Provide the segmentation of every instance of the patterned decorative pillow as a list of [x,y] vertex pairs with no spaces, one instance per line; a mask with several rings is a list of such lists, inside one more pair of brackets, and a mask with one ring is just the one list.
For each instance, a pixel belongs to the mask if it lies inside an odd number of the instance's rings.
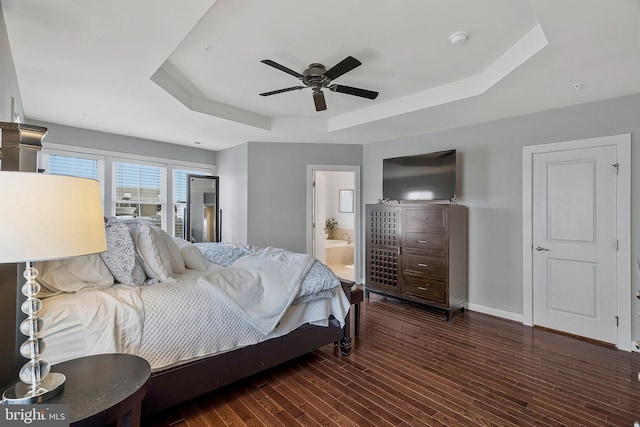
[[99,255],[100,256],[116,281],[120,283],[132,286],[140,285],[144,284],[146,277],[140,261],[137,256],[133,241],[128,228],[125,223],[115,218],[105,217],[105,228],[107,243],[107,250]]

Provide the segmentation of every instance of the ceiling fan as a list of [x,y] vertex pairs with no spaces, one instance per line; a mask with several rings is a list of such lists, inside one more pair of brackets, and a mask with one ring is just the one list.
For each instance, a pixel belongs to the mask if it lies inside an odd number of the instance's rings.
[[378,92],[368,90],[359,88],[335,84],[331,84],[332,81],[346,73],[361,65],[361,62],[351,56],[349,56],[328,70],[321,64],[317,63],[313,63],[305,70],[301,74],[271,60],[263,60],[260,62],[285,72],[301,80],[304,86],[295,86],[269,92],[261,93],[260,96],[268,96],[290,91],[303,89],[307,87],[311,88],[313,92],[313,97],[316,111],[322,111],[327,109],[325,98],[321,88],[326,88],[332,91],[366,98],[370,99],[374,99],[378,96]]

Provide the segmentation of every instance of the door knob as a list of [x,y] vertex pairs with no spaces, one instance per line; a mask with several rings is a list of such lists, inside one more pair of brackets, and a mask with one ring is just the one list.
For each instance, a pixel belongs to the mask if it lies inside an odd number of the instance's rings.
[[545,248],[541,246],[537,246],[535,249],[538,251],[550,251],[550,249]]

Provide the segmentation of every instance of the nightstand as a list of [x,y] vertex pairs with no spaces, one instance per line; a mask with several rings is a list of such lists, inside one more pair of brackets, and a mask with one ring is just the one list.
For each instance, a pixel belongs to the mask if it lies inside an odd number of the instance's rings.
[[150,365],[146,360],[137,356],[126,354],[104,354],[84,357],[60,363],[52,367],[52,372],[59,372],[66,376],[65,389],[59,394],[45,403],[69,405],[69,420],[72,427],[89,426],[104,426],[115,422],[119,426],[128,426],[135,427],[140,425],[141,411],[141,403],[148,390],[150,374]]

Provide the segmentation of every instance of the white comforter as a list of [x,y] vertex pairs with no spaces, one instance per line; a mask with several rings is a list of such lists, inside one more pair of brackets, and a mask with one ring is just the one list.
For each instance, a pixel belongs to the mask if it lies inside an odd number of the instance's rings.
[[211,291],[219,293],[220,298],[233,310],[248,323],[264,334],[270,334],[280,321],[285,312],[297,295],[305,276],[315,261],[313,257],[305,254],[289,252],[283,249],[270,247],[258,252],[250,254],[237,260],[232,267],[219,269],[199,279],[199,282],[208,287]]
[[138,287],[116,285],[105,290],[83,290],[76,293],[64,294],[45,299],[41,314],[45,321],[44,337],[47,347],[42,356],[52,364],[91,354],[118,352],[137,354],[148,360],[154,370],[160,369],[283,335],[306,323],[326,326],[330,314],[342,323],[350,306],[340,286],[333,290],[333,297],[297,305],[291,305],[279,315],[273,329],[267,332],[257,327],[236,307],[231,307],[214,283],[198,278],[210,275],[221,267],[209,262],[207,272],[189,270],[184,274],[176,276],[177,282]]

